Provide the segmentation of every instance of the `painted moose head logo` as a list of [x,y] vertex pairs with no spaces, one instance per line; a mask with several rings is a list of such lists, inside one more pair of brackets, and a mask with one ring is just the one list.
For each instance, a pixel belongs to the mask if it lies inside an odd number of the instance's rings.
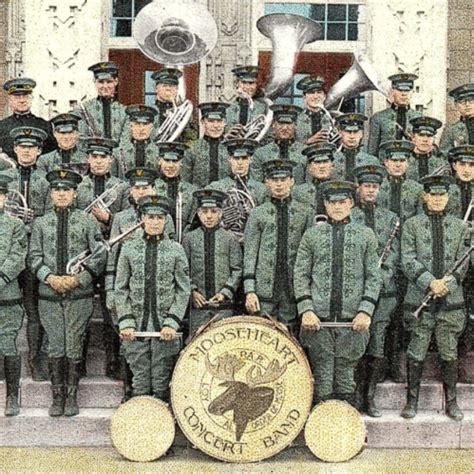
[[209,373],[217,379],[224,380],[219,385],[228,388],[224,392],[216,397],[208,406],[209,413],[216,415],[222,415],[227,412],[233,410],[233,419],[235,426],[236,441],[240,440],[249,422],[254,420],[261,416],[271,407],[274,397],[274,388],[261,386],[278,380],[286,370],[286,364],[280,366],[278,360],[274,359],[269,363],[265,371],[255,364],[251,365],[246,374],[246,383],[235,380],[235,375],[246,364],[236,356],[226,352],[220,356],[213,365],[207,357],[206,366]]

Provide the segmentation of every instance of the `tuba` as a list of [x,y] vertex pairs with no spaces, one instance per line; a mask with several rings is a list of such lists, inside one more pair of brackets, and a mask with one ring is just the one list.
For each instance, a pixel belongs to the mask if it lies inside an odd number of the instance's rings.
[[[188,0],[176,0],[172,2],[166,2],[162,0],[155,0],[142,9],[136,17],[134,22],[132,35],[144,55],[158,63],[177,67],[198,62],[208,55],[216,45],[217,39],[217,25],[209,11],[196,2]],[[155,140],[159,142],[168,142],[176,140],[180,135],[190,120],[193,110],[193,106],[190,100],[185,100],[179,107],[176,102],[158,131]]]

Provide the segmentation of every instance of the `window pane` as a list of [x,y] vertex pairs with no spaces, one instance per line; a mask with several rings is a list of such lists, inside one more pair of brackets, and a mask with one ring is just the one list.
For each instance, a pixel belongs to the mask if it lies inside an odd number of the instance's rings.
[[356,23],[351,24],[351,22],[348,26],[348,38],[346,38],[350,41],[357,41],[358,39],[359,29],[359,25]]
[[349,5],[349,21],[358,21],[359,17],[359,5]]
[[346,5],[330,5],[332,4],[328,5],[328,21],[345,21],[347,17],[346,16]]
[[156,101],[155,94],[146,94],[145,97],[145,105],[150,106],[154,106]]
[[130,37],[131,35],[131,20],[125,19],[112,19],[111,28],[111,35],[117,37]]
[[264,14],[277,13],[285,13],[296,14],[308,17],[309,15],[311,6],[303,3],[266,3],[264,7]]
[[139,13],[142,8],[152,2],[152,0],[135,0],[135,16]]
[[132,0],[113,0],[112,11],[112,16],[115,17],[131,17],[132,15]]
[[319,21],[324,21],[325,19],[325,15],[326,5],[312,5],[310,8],[310,12],[309,16],[314,20]]
[[341,40],[345,40],[345,32],[346,24],[344,23],[329,23],[327,26],[327,40],[335,40],[339,41]]

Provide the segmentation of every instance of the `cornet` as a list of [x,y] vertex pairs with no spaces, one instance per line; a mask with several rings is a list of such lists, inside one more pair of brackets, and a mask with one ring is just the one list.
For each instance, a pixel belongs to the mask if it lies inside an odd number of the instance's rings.
[[94,199],[84,210],[86,213],[90,213],[95,206],[102,210],[107,212],[113,203],[117,200],[118,196],[118,189],[121,183],[116,183],[110,188],[106,190],[99,196]]

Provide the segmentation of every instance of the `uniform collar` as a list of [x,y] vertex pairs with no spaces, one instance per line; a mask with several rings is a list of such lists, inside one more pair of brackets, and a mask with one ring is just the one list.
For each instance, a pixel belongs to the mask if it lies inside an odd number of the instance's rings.
[[398,105],[394,103],[392,103],[391,106],[392,109],[396,111],[399,110],[404,110],[406,111],[410,109],[410,105]]
[[115,97],[109,97],[97,96],[97,100],[100,102],[105,103],[111,103],[115,101]]
[[15,119],[27,118],[32,117],[32,114],[30,110],[29,111],[22,113],[15,112],[12,114]]
[[147,234],[144,230],[143,236],[144,240],[148,242],[149,241],[153,242],[158,243],[162,240],[163,240],[163,233],[159,235],[151,235]]
[[360,201],[358,201],[358,207],[362,209],[362,210],[366,209],[370,209],[374,210],[377,206],[375,202],[373,203],[364,203]]
[[336,226],[341,225],[345,225],[351,222],[350,216],[340,221],[335,221],[328,217],[328,223],[331,225]]
[[294,138],[282,140],[276,139],[274,141],[276,145],[280,147],[281,146],[285,144],[286,144],[289,146],[293,145],[295,142],[295,138],[293,137]]
[[219,142],[223,140],[224,134],[219,137],[215,138],[214,138],[207,135],[203,135],[203,139],[208,142],[212,143],[213,142]]
[[132,138],[130,140],[132,144],[145,143],[147,145],[151,142],[150,137],[148,138],[143,140],[139,140]]
[[399,177],[395,177],[388,175],[387,178],[389,182],[394,183],[403,183],[406,179],[406,175],[401,176]]
[[272,203],[277,205],[285,203],[289,204],[290,203],[292,199],[290,194],[287,198],[281,199],[276,198],[272,197],[271,196],[271,201]]

